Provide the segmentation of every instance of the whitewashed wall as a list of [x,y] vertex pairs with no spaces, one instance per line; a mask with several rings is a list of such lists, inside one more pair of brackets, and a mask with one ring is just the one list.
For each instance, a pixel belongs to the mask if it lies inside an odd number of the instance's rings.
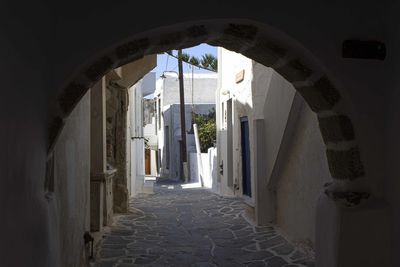
[[59,266],[81,266],[81,260],[88,255],[84,255],[84,241],[82,237],[84,232],[90,230],[90,90],[80,101],[68,118],[65,126],[55,146],[54,155],[55,166],[54,171],[54,192],[51,196],[52,200],[49,203],[52,212],[59,215],[52,218],[56,218],[53,225],[57,242],[56,247],[52,248],[61,253],[53,256],[59,257],[60,262]]
[[[159,147],[162,151],[162,166],[161,177],[168,178],[174,180],[179,180],[181,176],[180,169],[180,145],[179,141],[181,140],[180,113],[180,105],[178,104],[167,106],[163,108],[163,131],[158,131],[159,143]],[[192,108],[196,113],[203,114],[208,114],[211,109],[215,108],[215,104],[197,104],[195,105],[185,105],[185,115],[186,131],[189,131],[192,127],[191,123],[192,121]],[[169,164],[167,164],[166,158],[167,156],[165,135],[165,127],[168,126],[169,132]],[[193,135],[187,134],[187,152],[193,151],[194,143]]]
[[143,192],[144,179],[145,175],[144,156],[144,151],[145,147],[144,143],[143,114],[143,93],[148,91],[147,87],[155,84],[155,74],[149,73],[140,80],[128,90],[129,98],[127,129],[128,132],[127,137],[127,155],[131,155],[127,161],[128,169],[130,169],[128,177],[128,187],[130,192],[130,196],[133,196]]
[[[220,177],[220,181],[219,190],[221,194],[229,196],[237,194],[242,194],[233,187],[228,186],[228,177],[233,180],[234,184],[238,185],[241,183],[240,142],[240,121],[239,123],[240,116],[249,115],[249,125],[251,131],[251,119],[253,104],[251,87],[252,83],[252,61],[249,59],[239,54],[222,48],[218,48],[219,54],[219,69],[218,76],[220,86],[218,92],[219,103],[217,111],[218,131],[219,142],[218,149],[218,166],[223,164],[223,173]],[[227,134],[228,126],[226,121],[227,111],[227,101],[233,98],[232,109],[232,122],[233,146],[231,151],[227,144],[228,132]],[[244,69],[244,80],[237,84],[235,75]],[[232,152],[233,160],[232,165],[228,167],[228,155]]]
[[[216,173],[216,158],[217,148],[209,148],[207,153],[201,153],[199,158],[198,153],[190,153],[189,162],[191,183],[199,183],[202,175],[204,186],[205,188],[209,188],[216,192],[217,192]],[[202,166],[202,173],[201,173],[199,164],[201,159]]]
[[[265,179],[272,191],[276,191],[275,203],[271,206],[276,206],[274,222],[288,238],[312,248],[315,242],[315,207],[323,184],[331,179],[328,170],[324,147],[315,114],[308,108],[301,97],[297,96],[298,105],[305,106],[300,113],[293,110],[296,92],[292,85],[273,70],[255,62],[239,54],[220,48],[220,68],[219,109],[217,113],[219,136],[219,146],[218,165],[224,162],[224,173],[221,177],[218,191],[223,194],[231,194],[242,196],[242,169],[240,123],[240,117],[247,116],[249,123],[250,146],[252,151],[260,147],[254,140],[255,135],[254,120],[262,119],[264,123],[265,131],[263,159],[257,159],[255,153],[251,154],[252,201],[257,205],[264,199],[263,195],[256,202],[255,195],[255,163],[265,165],[265,172],[260,174],[259,179]],[[233,141],[233,163],[230,172],[226,170],[227,166],[227,128],[225,115],[226,109],[226,102],[229,98],[233,99],[232,129]],[[234,183],[238,188],[228,188],[226,173],[233,175]],[[236,83],[235,76],[242,69],[245,73],[243,81]]]
[[[180,136],[180,110],[179,105],[180,101],[179,94],[179,85],[176,73],[172,73],[165,72],[166,78],[157,80],[156,85],[156,90],[154,94],[157,99],[157,106],[161,111],[160,113],[156,111],[156,123],[158,139],[158,146],[160,150],[159,156],[161,163],[161,170],[160,177],[175,180],[179,180],[181,175],[179,162],[180,152],[179,144]],[[217,88],[217,74],[209,73],[194,74],[193,79],[191,74],[184,74],[185,104],[186,131],[189,131],[191,127],[191,111],[192,113],[191,103],[195,104],[193,110],[197,113],[206,114],[215,104],[215,99]],[[169,163],[167,167],[167,157],[165,148],[166,144],[165,126],[168,126],[169,132]],[[193,151],[193,147],[190,143],[190,138],[189,136],[187,152]]]

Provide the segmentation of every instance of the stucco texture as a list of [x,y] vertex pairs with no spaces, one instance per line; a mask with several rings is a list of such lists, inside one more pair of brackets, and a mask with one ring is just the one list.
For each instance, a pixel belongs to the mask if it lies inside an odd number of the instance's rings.
[[284,156],[284,160],[280,161],[280,171],[278,177],[276,192],[277,196],[277,224],[280,229],[290,237],[292,241],[313,247],[315,243],[315,227],[316,205],[320,193],[322,193],[323,184],[331,180],[321,135],[319,131],[316,115],[312,113],[309,107],[303,103],[303,107],[298,115],[298,119],[291,135],[286,138],[283,142],[288,142],[288,149]]
[[67,121],[65,126],[55,147],[54,155],[55,159],[54,178],[54,194],[48,204],[52,207],[53,217],[55,221],[53,236],[55,245],[59,248],[59,253],[58,266],[83,266],[85,259],[88,255],[85,255],[83,235],[85,231],[89,231],[90,217],[90,119],[90,92],[88,92],[74,109]]

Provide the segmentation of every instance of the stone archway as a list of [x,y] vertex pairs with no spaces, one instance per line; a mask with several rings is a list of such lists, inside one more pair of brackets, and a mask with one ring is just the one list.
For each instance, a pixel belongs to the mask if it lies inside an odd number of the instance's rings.
[[365,176],[364,169],[351,120],[348,114],[348,108],[343,97],[327,74],[308,51],[301,47],[294,41],[273,29],[255,22],[238,20],[234,22],[225,20],[215,20],[217,21],[198,22],[183,24],[167,27],[144,33],[114,46],[83,67],[73,79],[68,82],[52,105],[50,114],[54,114],[49,127],[49,151],[51,151],[66,118],[84,94],[90,88],[104,75],[112,69],[141,58],[146,55],[158,53],[174,49],[194,46],[201,43],[224,47],[228,49],[242,54],[266,66],[273,68],[293,85],[310,107],[317,115],[320,129],[326,148],[329,170],[334,180],[332,184],[326,186],[325,193],[334,200],[339,200],[346,206],[357,206],[361,200],[369,197],[369,193],[354,191],[351,182]]

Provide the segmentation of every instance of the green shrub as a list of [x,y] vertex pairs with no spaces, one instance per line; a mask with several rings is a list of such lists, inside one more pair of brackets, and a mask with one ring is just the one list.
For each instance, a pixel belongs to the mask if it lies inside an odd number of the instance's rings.
[[216,142],[216,123],[215,110],[214,108],[210,110],[208,114],[198,114],[194,113],[193,116],[193,121],[196,125],[197,123],[200,145],[201,151],[202,153],[206,153],[208,149],[208,148],[213,147],[215,142]]

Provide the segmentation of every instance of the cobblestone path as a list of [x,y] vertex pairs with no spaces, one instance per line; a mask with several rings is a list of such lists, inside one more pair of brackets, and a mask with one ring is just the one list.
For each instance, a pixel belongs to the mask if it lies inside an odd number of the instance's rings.
[[262,266],[274,267],[315,266],[305,255],[290,244],[271,227],[255,227],[249,224],[241,215],[244,209],[244,204],[240,199],[221,197],[203,189],[182,189],[178,183],[173,185],[155,185],[155,195],[142,195],[130,200],[131,213],[118,216],[110,231],[105,234],[96,256],[95,267],[116,266],[120,267],[133,266],[196,266],[200,267],[213,266],[247,266],[251,267]]

